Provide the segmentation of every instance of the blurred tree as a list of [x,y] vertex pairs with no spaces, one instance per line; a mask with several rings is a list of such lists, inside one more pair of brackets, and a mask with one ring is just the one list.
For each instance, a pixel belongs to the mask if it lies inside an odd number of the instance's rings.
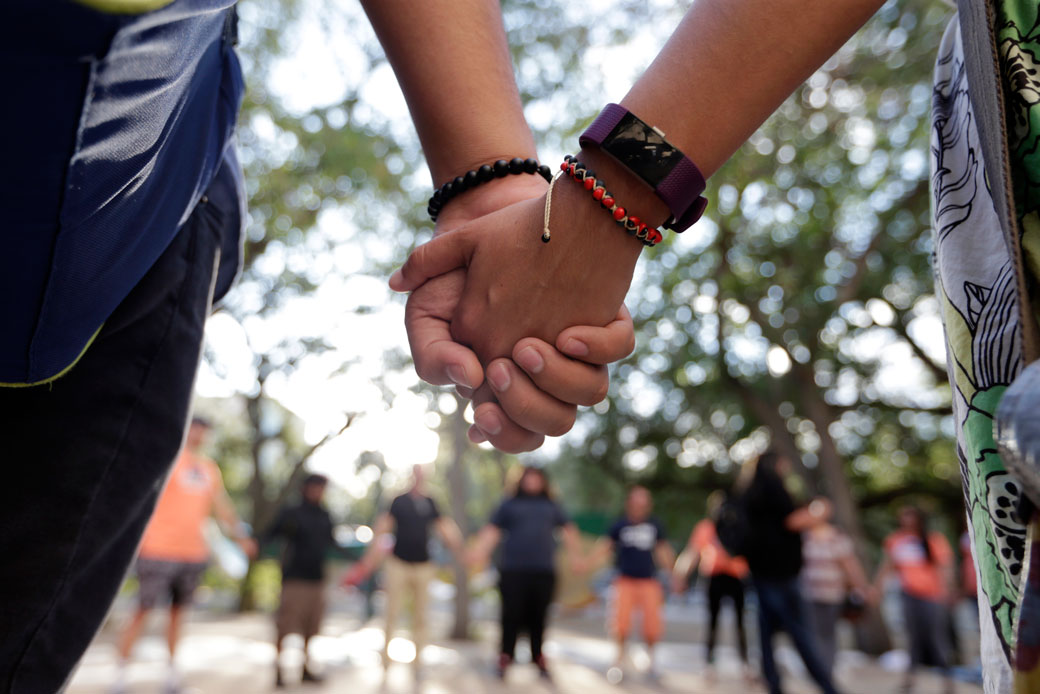
[[[828,493],[836,502],[839,519],[859,540],[877,540],[885,529],[887,507],[905,493],[933,496],[954,514],[960,506],[944,367],[934,349],[940,328],[930,289],[927,171],[931,64],[949,10],[937,0],[892,1],[785,105],[714,178],[708,217],[683,236],[646,255],[630,299],[639,337],[637,352],[616,371],[609,401],[582,416],[553,473],[571,509],[606,516],[618,512],[623,485],[638,480],[654,490],[660,512],[678,539],[694,525],[709,490],[729,486],[737,467],[771,442],[799,461],[802,493]],[[253,356],[254,383],[242,388],[259,477],[262,451],[290,435],[286,429],[262,429],[270,383],[291,380],[303,363],[332,349],[324,333],[270,339],[275,321],[328,281],[346,273],[383,275],[409,248],[431,234],[423,213],[429,183],[418,144],[403,112],[392,118],[372,104],[372,92],[393,91],[384,59],[357,8],[323,0],[241,0],[242,54],[250,85],[241,120],[240,141],[251,199],[242,280],[222,308],[242,328]],[[560,155],[606,98],[640,72],[686,7],[661,0],[619,0],[603,8],[548,0],[504,0],[503,7],[525,109],[544,154]],[[450,465],[453,516],[481,520],[498,493],[506,459],[466,444],[461,409],[444,405],[445,392],[427,388],[432,410],[442,415],[442,461]],[[274,86],[280,64],[306,40],[351,48],[340,95],[328,105],[293,110]],[[276,503],[296,456],[278,459],[279,476],[251,488],[253,513]],[[346,310],[369,311],[377,307],[361,299]],[[392,368],[408,368],[403,354],[387,359]]]
[[618,371],[610,400],[582,421],[589,433],[562,457],[559,466],[578,489],[598,473],[621,484],[638,480],[656,492],[661,513],[685,532],[704,496],[712,488],[729,487],[737,467],[771,444],[796,462],[803,494],[825,493],[835,503],[836,519],[868,554],[861,503],[884,503],[909,492],[958,500],[945,368],[934,348],[942,342],[931,286],[928,175],[930,74],[948,9],[933,1],[888,2],[873,20],[798,91],[713,178],[709,218],[643,261],[640,283],[630,297],[638,333],[637,351]]

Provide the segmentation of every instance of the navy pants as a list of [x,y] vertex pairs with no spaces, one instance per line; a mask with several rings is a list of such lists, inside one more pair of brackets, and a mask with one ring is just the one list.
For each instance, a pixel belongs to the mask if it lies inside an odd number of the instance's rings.
[[820,659],[806,615],[806,608],[799,591],[797,579],[771,580],[755,578],[754,582],[759,604],[759,627],[762,653],[761,658],[763,676],[769,688],[770,694],[782,694],[781,683],[773,652],[773,636],[778,632],[786,632],[793,642],[811,676],[825,694],[837,694],[829,672]]
[[77,365],[51,384],[22,388],[0,388],[0,456],[3,480],[0,484],[0,692],[7,694],[52,694],[60,691],[105,617],[127,571],[183,437],[220,251],[225,216],[216,205],[202,201],[162,256],[114,312]]

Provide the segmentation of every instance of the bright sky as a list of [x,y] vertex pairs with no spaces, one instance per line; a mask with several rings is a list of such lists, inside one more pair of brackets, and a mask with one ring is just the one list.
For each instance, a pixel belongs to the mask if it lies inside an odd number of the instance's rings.
[[[204,397],[222,397],[249,390],[253,382],[245,333],[256,347],[277,343],[284,335],[323,336],[335,347],[330,353],[308,359],[290,380],[272,379],[269,393],[305,421],[305,436],[312,442],[343,425],[345,411],[362,413],[351,429],[316,454],[311,467],[326,474],[352,494],[363,494],[371,480],[356,478],[352,463],[363,450],[381,451],[391,469],[402,476],[412,464],[433,461],[438,450],[437,415],[427,412],[426,399],[408,390],[418,384],[414,372],[386,373],[382,353],[396,347],[406,348],[402,300],[392,297],[383,280],[358,275],[327,280],[313,296],[292,301],[275,320],[243,326],[225,314],[216,314],[207,327],[208,347],[218,358],[220,375],[204,363],[196,390]],[[348,87],[361,86],[362,102],[372,115],[390,124],[395,136],[413,141],[415,137],[400,90],[388,67],[366,76],[359,66],[365,64],[363,46],[374,39],[357,3],[336,3],[343,13],[339,28],[321,29],[328,17],[311,16],[303,21],[294,49],[274,71],[269,86],[294,112],[341,102]],[[893,344],[893,338],[881,329],[857,346],[867,354],[881,354],[886,366],[880,380],[887,391],[916,397],[923,390],[924,376],[908,357],[907,347]],[[377,240],[360,238],[350,221],[332,215],[322,219],[323,230],[341,241],[330,258],[315,261],[334,262],[338,269],[361,268],[363,257],[390,254]],[[631,47],[623,45],[589,49],[587,61],[615,77],[603,100],[619,100],[641,67],[632,61]],[[920,319],[913,328],[930,353],[942,358],[942,328],[934,316]],[[778,348],[761,355],[775,374],[790,368],[789,358]],[[681,245],[696,246],[699,226],[705,234],[712,222],[708,219],[681,237]],[[553,115],[533,108],[528,115],[537,127]],[[393,398],[389,407],[375,381],[381,377]],[[552,456],[559,448],[551,439],[538,455]],[[330,41],[328,35],[339,31],[350,32],[350,40]],[[357,363],[342,374],[332,375],[348,359]],[[374,308],[361,316],[354,311],[362,305]],[[633,387],[638,397],[653,399],[652,395]],[[545,152],[551,161],[561,157],[563,152]],[[742,347],[753,352],[762,349],[750,343]],[[637,272],[636,287],[642,284],[641,273]],[[643,31],[662,31],[658,26]],[[884,308],[875,306],[872,315]]]

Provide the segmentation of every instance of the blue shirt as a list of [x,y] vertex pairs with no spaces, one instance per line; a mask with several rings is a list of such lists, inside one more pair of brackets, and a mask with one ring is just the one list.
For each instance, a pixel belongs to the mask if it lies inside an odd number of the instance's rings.
[[[241,225],[241,173],[229,146],[244,86],[233,44],[233,0],[177,0],[152,12],[134,15],[111,15],[63,0],[7,0],[0,12],[0,51],[10,76],[0,117],[0,147],[5,154],[0,176],[0,207],[7,217],[0,234],[0,384],[24,384],[49,380],[74,363],[112,312],[157,260],[220,172],[218,197],[229,225]],[[228,258],[219,285],[227,287]]]
[[656,564],[654,558],[654,550],[659,542],[667,537],[662,523],[654,516],[640,522],[633,522],[623,516],[610,528],[609,537],[613,540],[616,554],[616,567],[622,576],[633,578],[653,578],[656,572]]
[[554,572],[556,546],[555,531],[570,521],[561,507],[550,499],[540,496],[518,496],[505,500],[493,513],[490,522],[504,532],[505,538],[500,557],[500,569],[506,571]]

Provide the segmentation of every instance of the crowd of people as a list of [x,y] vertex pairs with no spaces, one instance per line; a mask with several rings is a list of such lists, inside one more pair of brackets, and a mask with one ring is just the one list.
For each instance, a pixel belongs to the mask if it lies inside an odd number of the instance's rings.
[[[201,452],[210,425],[199,417],[193,421],[188,442],[148,528],[137,563],[138,603],[119,640],[120,669],[112,694],[125,692],[123,672],[149,612],[165,600],[171,605],[167,633],[171,667],[166,691],[178,692],[181,678],[175,667],[180,625],[207,561],[206,520],[212,515],[244,551],[255,558],[258,546],[274,550],[281,564],[281,593],[275,616],[275,687],[288,684],[280,660],[284,638],[293,633],[303,637],[302,682],[321,682],[321,671],[311,661],[308,645],[320,632],[326,606],[327,562],[337,554],[354,564],[337,581],[341,588],[357,587],[382,570],[385,668],[393,663],[391,648],[405,606],[409,606],[415,678],[423,678],[423,648],[429,643],[428,618],[430,587],[436,572],[430,541],[436,536],[457,562],[475,573],[484,570],[495,556],[500,609],[499,654],[493,670],[504,680],[515,662],[518,639],[526,634],[533,664],[542,678],[552,679],[543,647],[561,570],[581,577],[608,567],[613,577],[607,597],[609,618],[605,630],[617,645],[614,661],[604,670],[607,681],[616,685],[635,672],[626,647],[637,621],[648,659],[642,675],[655,681],[660,674],[653,652],[664,636],[667,590],[684,595],[697,576],[702,576],[708,612],[704,677],[714,681],[720,614],[725,601],[733,608],[736,646],[747,682],[762,681],[771,694],[783,691],[774,651],[776,635],[786,633],[822,693],[840,692],[834,674],[841,618],[855,619],[878,605],[888,580],[897,578],[909,660],[904,689],[911,692],[915,668],[933,665],[946,674],[953,662],[950,601],[958,596],[953,551],[942,533],[928,530],[926,515],[911,505],[899,510],[897,527],[882,543],[882,558],[873,581],[868,578],[853,540],[832,523],[833,506],[823,497],[798,506],[786,487],[791,461],[769,450],[745,466],[733,489],[710,493],[705,515],[693,528],[677,557],[663,521],[653,513],[652,492],[638,484],[627,490],[622,512],[601,537],[587,542],[554,493],[544,468],[524,466],[486,522],[468,543],[457,523],[442,514],[428,487],[425,467],[415,465],[409,485],[375,519],[373,538],[356,558],[335,541],[333,521],[322,503],[328,479],[312,473],[301,482],[299,503],[282,508],[258,541],[251,539],[232,511],[216,465]],[[750,590],[757,606],[758,675],[751,662],[744,614]]]

